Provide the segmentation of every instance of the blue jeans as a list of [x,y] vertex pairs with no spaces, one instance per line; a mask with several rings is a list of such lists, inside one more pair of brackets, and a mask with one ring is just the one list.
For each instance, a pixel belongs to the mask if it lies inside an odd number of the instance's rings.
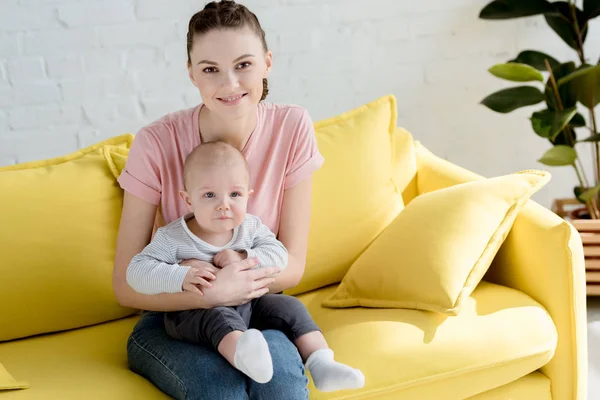
[[307,378],[304,373],[304,366],[296,347],[282,332],[274,330],[263,331],[273,359],[274,374],[272,380],[265,384],[258,384],[230,365],[226,359],[209,347],[196,345],[173,339],[167,335],[164,325],[164,314],[156,312],[145,312],[130,336],[127,345],[129,367],[134,372],[146,378],[161,390],[175,399],[264,400],[275,399],[304,400],[308,399]]

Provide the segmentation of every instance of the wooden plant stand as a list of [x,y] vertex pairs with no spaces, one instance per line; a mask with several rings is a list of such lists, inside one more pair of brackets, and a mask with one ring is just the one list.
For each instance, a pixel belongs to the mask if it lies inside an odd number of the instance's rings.
[[600,220],[578,219],[570,219],[570,211],[567,209],[582,205],[575,199],[556,199],[552,208],[554,212],[571,223],[579,233],[581,237],[584,249],[586,276],[586,287],[588,296],[600,296]]

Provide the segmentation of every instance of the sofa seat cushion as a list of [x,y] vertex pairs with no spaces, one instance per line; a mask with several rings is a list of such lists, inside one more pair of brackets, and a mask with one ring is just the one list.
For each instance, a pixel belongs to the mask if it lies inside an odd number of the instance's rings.
[[[555,328],[548,314],[539,304],[521,292],[483,281],[475,290],[458,316],[446,316],[432,312],[402,309],[332,309],[320,307],[321,302],[335,291],[334,286],[298,296],[306,305],[323,331],[338,359],[362,370],[367,378],[363,390],[327,393],[317,392],[311,383],[311,399],[336,399],[341,398],[464,399],[513,382],[546,364],[553,355],[557,338]],[[167,398],[149,382],[127,369],[126,341],[138,317],[134,316],[116,321],[65,332],[0,343],[0,360],[14,377],[31,383],[29,389],[1,393],[3,400],[86,398],[105,399],[136,398]]]
[[139,315],[80,329],[0,343],[0,360],[15,378],[27,381],[31,386],[27,389],[4,392],[0,394],[1,400],[43,399],[47,400],[70,399],[163,399],[169,398],[145,379],[129,370],[127,364],[126,345],[127,339],[139,317]]
[[371,309],[363,308],[333,309],[321,307],[321,302],[332,295],[337,287],[333,286],[298,296],[307,306],[335,353],[337,359],[363,371],[366,379],[365,387],[359,391],[328,393],[314,392],[311,382],[312,399],[363,398],[354,396],[365,395],[369,398],[384,398],[392,393],[403,399],[463,399],[509,383],[536,370],[547,363],[553,356],[557,341],[557,333],[551,318],[544,308],[524,293],[510,288],[482,281],[465,303],[463,310],[455,317],[431,312],[405,309]]
[[470,397],[465,400],[534,400],[552,400],[551,387],[550,379],[541,372],[537,371],[529,374],[510,383],[489,391]]

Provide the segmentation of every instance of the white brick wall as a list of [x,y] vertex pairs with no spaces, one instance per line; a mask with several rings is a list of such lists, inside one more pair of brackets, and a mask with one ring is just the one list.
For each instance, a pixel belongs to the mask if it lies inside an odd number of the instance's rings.
[[[513,58],[520,50],[531,48],[545,51],[562,60],[575,59],[575,54],[555,36],[540,16],[518,21],[481,21],[476,16],[488,0],[249,0],[244,3],[257,13],[267,33],[267,40],[275,55],[270,94],[270,100],[299,104],[308,108],[314,120],[332,116],[391,92],[398,98],[399,122],[435,153],[488,177],[527,168],[543,168],[535,161],[548,146],[532,132],[527,118],[532,108],[500,116],[478,104],[484,96],[507,85],[486,72],[491,65]],[[2,0],[0,7],[0,165],[58,156],[123,132],[136,132],[139,128],[166,113],[199,103],[199,95],[188,79],[185,67],[185,34],[190,16],[208,0]],[[569,196],[574,181],[572,170],[553,167],[554,180],[534,198],[548,206],[554,197]],[[595,61],[600,53],[600,25],[595,20],[588,37],[587,57]]]

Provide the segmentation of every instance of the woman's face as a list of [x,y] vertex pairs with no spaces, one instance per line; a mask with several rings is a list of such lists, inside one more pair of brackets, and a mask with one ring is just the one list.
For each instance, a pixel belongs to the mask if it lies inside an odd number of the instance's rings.
[[253,31],[248,28],[241,29],[227,29],[213,30],[205,34],[195,36],[190,55],[191,64],[188,68],[191,81],[198,88],[204,104],[210,111],[228,119],[245,117],[254,111],[261,98],[263,90],[263,78],[267,78],[270,72],[272,64],[272,55],[270,51],[265,53],[261,41]]

